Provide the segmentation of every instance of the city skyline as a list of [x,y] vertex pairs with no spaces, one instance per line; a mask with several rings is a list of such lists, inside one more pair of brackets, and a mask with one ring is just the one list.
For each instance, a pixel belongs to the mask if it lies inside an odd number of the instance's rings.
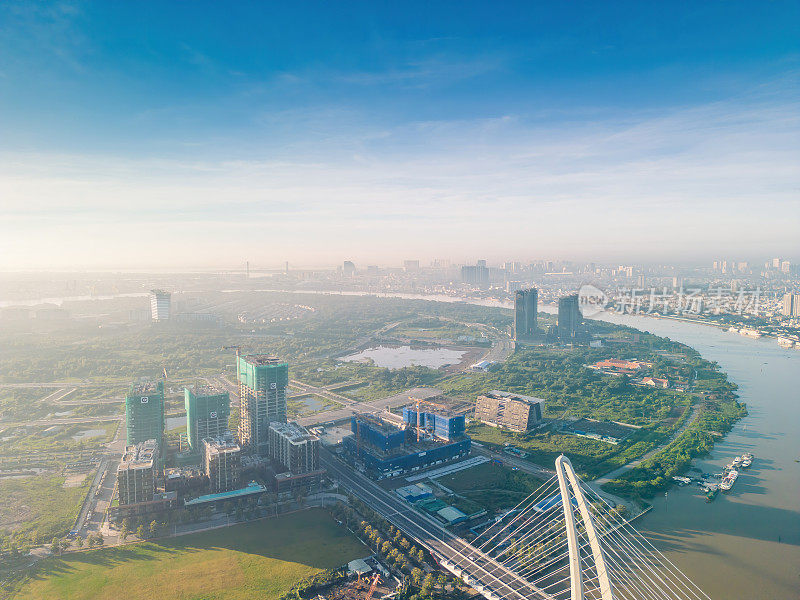
[[721,255],[781,255],[796,260],[798,162],[797,7],[787,3],[706,5],[668,10],[640,5],[507,5],[505,14],[479,4],[393,8],[362,4],[347,10],[321,6],[277,7],[260,12],[238,7],[163,5],[156,16],[125,5],[101,6],[77,2],[49,6],[9,3],[2,6],[4,64],[0,76],[0,216],[0,269],[229,267],[246,259],[333,265],[346,257],[361,263],[396,263],[409,255],[473,260],[476,247],[484,258],[551,256],[614,261],[635,255],[642,261],[709,261]]

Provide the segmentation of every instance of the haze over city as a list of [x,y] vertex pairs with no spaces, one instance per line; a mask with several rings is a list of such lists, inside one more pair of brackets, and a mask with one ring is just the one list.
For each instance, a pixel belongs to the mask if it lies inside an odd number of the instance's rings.
[[800,405],[796,389],[800,338],[800,6],[797,0],[676,2],[278,1],[0,1],[0,600],[172,600],[797,600],[800,547]]
[[332,265],[342,261],[397,263],[405,257],[497,260],[546,258],[702,262],[734,252],[752,261],[773,254],[796,259],[800,177],[797,4],[712,3],[674,9],[638,3],[541,5],[429,4],[378,5],[371,3],[278,5],[254,16],[249,5],[222,6],[214,3],[103,6],[79,2],[36,4],[11,2],[0,7],[0,265],[1,269],[230,268],[248,259],[260,265]]

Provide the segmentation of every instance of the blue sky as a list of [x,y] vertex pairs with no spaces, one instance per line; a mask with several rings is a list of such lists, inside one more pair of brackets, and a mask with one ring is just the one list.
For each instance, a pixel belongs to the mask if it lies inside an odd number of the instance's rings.
[[798,2],[608,3],[553,2],[527,3],[364,2],[274,3],[131,2],[57,3],[5,2],[0,11],[0,268],[203,266],[250,264],[335,264],[346,258],[387,264],[406,258],[503,259],[549,258],[707,261],[719,256],[756,259],[770,254],[799,258],[798,251],[800,9]]

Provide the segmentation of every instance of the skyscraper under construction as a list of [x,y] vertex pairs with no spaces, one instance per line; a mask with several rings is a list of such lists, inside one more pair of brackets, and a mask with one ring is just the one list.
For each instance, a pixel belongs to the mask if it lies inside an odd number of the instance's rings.
[[263,354],[237,355],[237,369],[240,399],[240,418],[238,434],[240,444],[244,450],[264,456],[267,455],[269,423],[274,422],[286,423],[286,398],[288,383],[288,364],[275,357]]
[[514,335],[516,340],[525,340],[534,337],[538,331],[538,290],[534,288],[515,291],[515,306]]
[[147,381],[134,384],[127,393],[125,402],[126,414],[126,432],[127,444],[131,445],[150,440],[154,440],[160,445],[162,441],[165,427],[164,414],[164,381]]

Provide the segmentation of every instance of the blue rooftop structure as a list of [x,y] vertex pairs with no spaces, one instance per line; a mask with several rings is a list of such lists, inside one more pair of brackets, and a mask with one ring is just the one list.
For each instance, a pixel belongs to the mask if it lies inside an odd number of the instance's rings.
[[234,490],[205,495],[184,502],[184,506],[190,506],[219,501],[239,498],[254,494],[266,492],[266,487],[252,480],[246,487]]

